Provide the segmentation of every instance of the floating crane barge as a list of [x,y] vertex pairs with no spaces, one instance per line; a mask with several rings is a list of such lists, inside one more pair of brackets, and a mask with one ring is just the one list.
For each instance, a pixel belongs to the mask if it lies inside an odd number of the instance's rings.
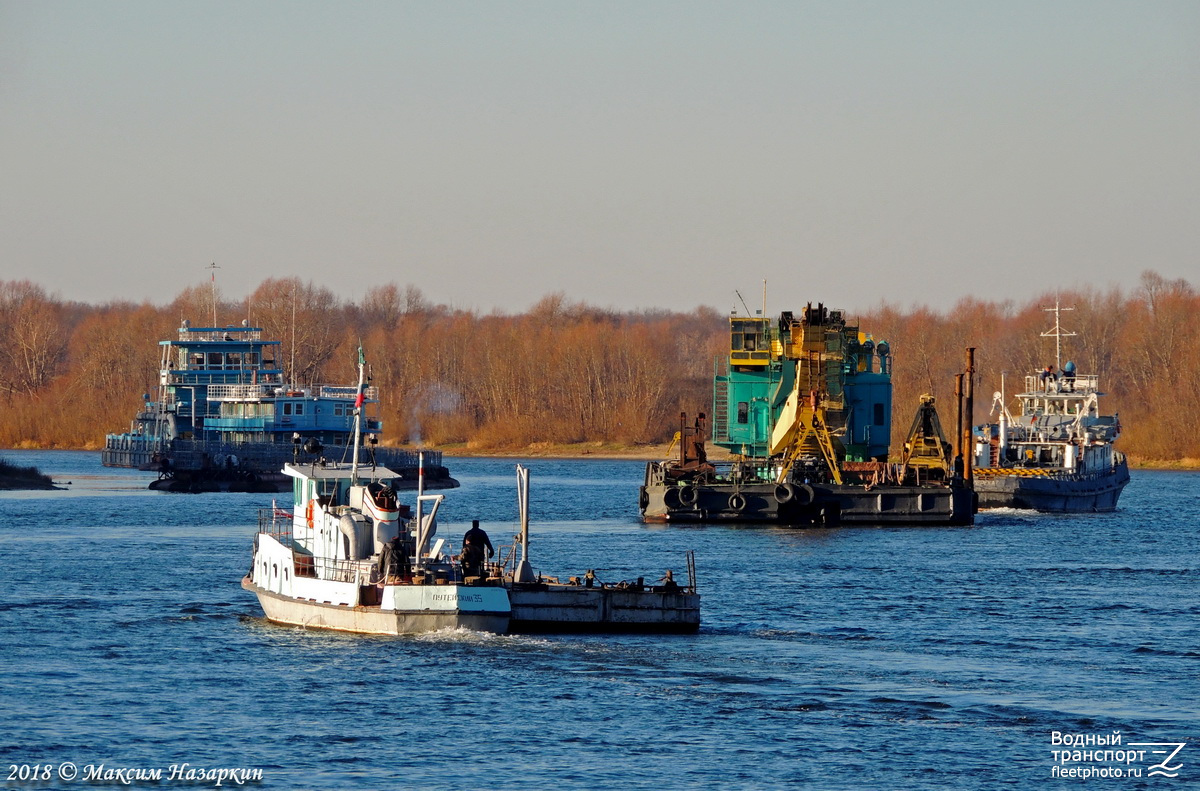
[[676,438],[677,456],[667,461],[648,463],[638,505],[646,522],[773,522],[795,525],[875,524],[880,525],[972,525],[976,498],[945,440],[932,396],[923,396],[898,463],[889,463],[891,399],[890,348],[846,322],[843,312],[809,304],[799,316],[784,311],[775,325],[767,318],[733,316],[730,320],[730,352],[714,376],[712,442],[736,455],[731,462],[709,462],[705,448],[710,427],[703,413],[690,426],[684,414]]

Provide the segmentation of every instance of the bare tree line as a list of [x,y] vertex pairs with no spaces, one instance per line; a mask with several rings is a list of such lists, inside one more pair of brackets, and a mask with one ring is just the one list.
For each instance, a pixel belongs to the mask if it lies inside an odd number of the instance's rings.
[[[291,278],[265,280],[243,301],[217,298],[218,323],[262,326],[265,338],[281,341],[279,365],[295,383],[353,382],[357,345],[363,344],[380,394],[385,443],[463,446],[479,451],[523,448],[535,443],[599,442],[632,445],[669,440],[680,412],[708,411],[714,359],[727,353],[728,329],[724,315],[714,310],[619,312],[571,302],[562,294],[550,294],[524,314],[480,314],[432,304],[415,286],[390,283],[370,288],[357,302],[347,302],[325,288]],[[965,346],[977,347],[976,422],[985,420],[1003,373],[1010,395],[1028,374],[1054,361],[1053,340],[1040,337],[1054,322],[1045,309],[1057,300],[1074,310],[1063,313],[1063,326],[1078,335],[1065,340],[1064,359],[1074,359],[1081,373],[1098,373],[1106,391],[1105,410],[1120,412],[1125,434],[1120,445],[1133,456],[1153,461],[1200,457],[1200,299],[1191,284],[1147,272],[1131,293],[1114,288],[1037,295],[1025,304],[965,299],[943,312],[922,306],[903,308],[885,303],[853,315],[864,331],[890,343],[894,359],[894,434],[908,425],[921,393],[937,395],[945,419],[951,419],[954,374],[962,370]],[[99,448],[106,433],[122,431],[157,377],[160,339],[172,338],[185,318],[194,326],[208,325],[213,314],[213,293],[207,285],[186,288],[169,305],[64,302],[28,281],[0,281],[0,446]]]

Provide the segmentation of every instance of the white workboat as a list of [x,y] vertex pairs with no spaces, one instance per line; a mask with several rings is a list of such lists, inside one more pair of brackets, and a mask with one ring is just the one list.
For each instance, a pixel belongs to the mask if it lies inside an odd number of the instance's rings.
[[348,464],[314,463],[310,465],[285,465],[283,472],[294,479],[296,501],[292,511],[261,519],[255,542],[252,570],[242,585],[256,594],[268,619],[280,623],[364,633],[398,635],[459,628],[500,633],[507,631],[512,608],[505,588],[465,583],[458,562],[442,553],[443,539],[430,544],[442,495],[420,495],[417,502],[432,505],[429,514],[406,521],[389,481],[397,476],[390,470],[376,467],[365,480]]
[[634,583],[598,584],[590,576],[572,578],[565,583],[534,573],[528,557],[528,471],[518,466],[521,537],[497,563],[465,564],[445,550],[446,540],[436,537],[436,516],[445,495],[417,492],[415,510],[398,502],[393,470],[358,464],[357,426],[354,461],[336,464],[319,457],[320,449],[312,445],[313,461],[286,463],[282,472],[293,481],[293,504],[290,510],[275,508],[260,512],[251,568],[241,585],[257,595],[267,619],[277,623],[369,634],[402,635],[461,628],[484,632],[533,631],[695,631],[699,625],[699,595],[695,592],[693,558],[689,552],[687,584],[644,585],[640,578]]

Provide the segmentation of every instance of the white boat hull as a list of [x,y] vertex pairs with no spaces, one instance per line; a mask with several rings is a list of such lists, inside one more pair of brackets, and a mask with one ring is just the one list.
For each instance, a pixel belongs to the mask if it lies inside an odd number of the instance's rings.
[[507,632],[510,618],[508,611],[469,610],[453,609],[409,610],[327,603],[285,596],[259,587],[248,579],[243,579],[242,587],[256,594],[267,619],[275,623],[365,634],[392,635],[420,634],[450,629],[463,629],[501,634]]

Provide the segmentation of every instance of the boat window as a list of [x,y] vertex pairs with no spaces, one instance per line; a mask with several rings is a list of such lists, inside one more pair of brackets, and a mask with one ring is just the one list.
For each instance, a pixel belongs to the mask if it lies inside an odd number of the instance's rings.
[[334,416],[342,416],[343,412],[343,407],[339,404],[335,404],[334,409]]
[[225,354],[225,365],[232,367],[240,367],[242,362],[242,354],[239,352],[231,352]]
[[257,366],[259,361],[259,354],[256,352],[248,352],[244,354],[244,359],[245,363],[249,366]]
[[747,424],[749,421],[749,403],[744,401],[742,402],[738,402],[737,409],[737,422],[740,424]]
[[303,402],[297,402],[295,405],[295,414],[300,415],[304,414],[304,406]]
[[743,347],[743,342],[744,335],[740,332],[733,332],[731,338],[731,350],[741,351]]
[[282,404],[283,408],[283,415],[292,415],[292,402],[286,402]]
[[190,363],[188,367],[192,369],[203,369],[205,366],[205,356],[203,352],[195,352],[190,354]]
[[221,352],[209,352],[207,356],[208,366],[211,369],[220,369],[222,366],[223,356]]

